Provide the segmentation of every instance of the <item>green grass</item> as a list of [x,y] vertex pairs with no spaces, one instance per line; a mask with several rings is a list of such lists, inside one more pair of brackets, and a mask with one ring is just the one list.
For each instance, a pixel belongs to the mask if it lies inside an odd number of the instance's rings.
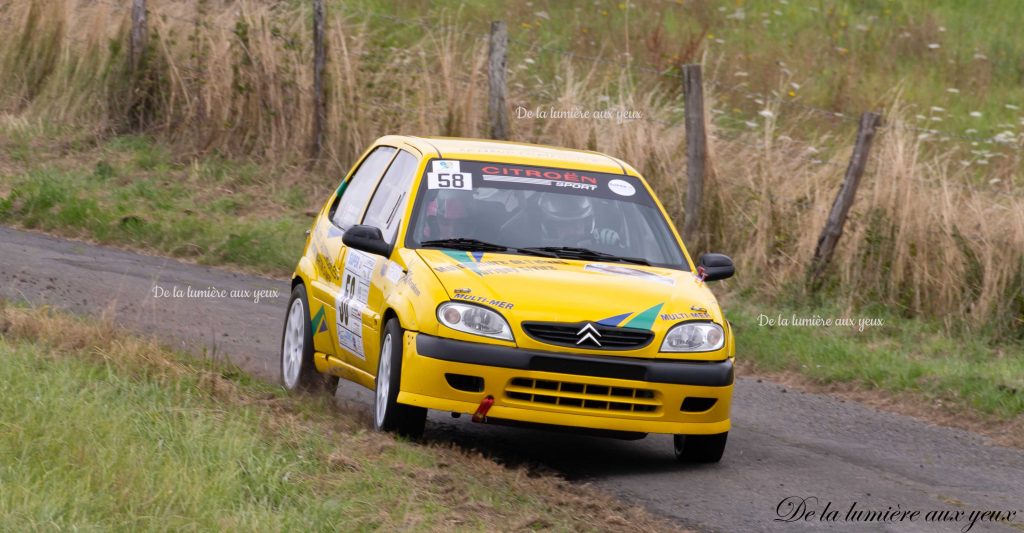
[[[101,242],[146,249],[207,264],[227,264],[262,273],[286,273],[292,269],[304,242],[303,233],[311,221],[303,213],[317,209],[327,196],[328,187],[288,186],[280,182],[272,183],[265,173],[276,172],[247,162],[235,162],[217,155],[185,162],[174,162],[167,147],[142,136],[113,137],[105,146],[83,151],[68,159],[18,162],[15,172],[3,177],[9,189],[6,194],[0,191],[0,221],[74,237],[84,237]],[[31,144],[27,139],[17,144]]]
[[[951,335],[943,330],[942,325],[918,318],[908,319],[877,310],[845,311],[831,307],[809,307],[734,301],[725,305],[727,314],[737,333],[737,358],[752,361],[756,368],[771,371],[795,371],[820,383],[851,383],[867,389],[912,394],[928,402],[943,401],[953,411],[963,410],[1008,420],[1024,415],[1024,345],[1011,343],[992,345],[985,336]],[[865,328],[840,326],[792,326],[794,315],[799,318],[820,317],[824,319],[847,318],[882,319],[885,325]],[[776,320],[776,325],[763,324],[762,314]],[[777,325],[779,315],[790,320],[790,325]]]
[[[227,368],[170,353],[106,326],[35,310],[5,308],[0,304],[0,344],[0,531],[23,531],[45,529],[110,530],[348,531],[381,529],[444,530],[451,529],[490,530],[523,527],[535,520],[560,530],[593,530],[608,521],[661,530],[668,528],[637,509],[627,508],[589,490],[566,490],[562,481],[548,477],[531,477],[448,447],[421,446],[362,429],[362,424],[321,397],[285,395],[278,387],[252,381]],[[593,512],[595,504],[610,511]]]
[[[1024,25],[1024,11],[1017,0],[966,2],[959,0],[898,0],[787,2],[772,0],[723,0],[692,2],[679,0],[587,1],[536,0],[529,4],[510,5],[496,0],[478,2],[403,0],[396,3],[377,0],[335,2],[333,8],[358,15],[366,12],[422,19],[435,28],[445,23],[470,32],[486,32],[490,19],[507,20],[512,43],[509,62],[513,80],[536,85],[535,75],[548,80],[552,65],[564,59],[563,51],[579,55],[579,67],[589,68],[592,56],[600,56],[616,74],[630,67],[643,79],[645,67],[669,71],[681,62],[698,62],[702,43],[718,69],[713,78],[761,94],[782,86],[785,99],[854,115],[874,108],[897,86],[903,90],[903,100],[927,117],[920,125],[971,135],[987,138],[1000,131],[1020,128],[1024,113],[1024,38],[1017,29]],[[718,90],[727,108],[738,108],[746,118],[755,118],[759,107],[742,94]],[[399,46],[408,36],[394,30],[401,24],[377,15],[367,18]],[[633,57],[628,65],[620,54],[628,49]],[[943,107],[943,112],[930,112],[932,106]]]
[[761,127],[765,121],[760,114],[770,102],[781,101],[776,118],[779,132],[815,147],[821,154],[848,153],[861,112],[878,111],[891,120],[896,101],[904,124],[922,130],[936,129],[924,146],[924,154],[948,156],[968,167],[971,181],[987,187],[995,168],[1003,180],[1024,184],[1024,173],[1014,166],[1024,129],[1024,38],[1018,28],[1024,26],[1024,11],[1017,0],[962,1],[958,0],[833,0],[780,2],[776,0],[572,0],[538,0],[528,3],[403,0],[358,0],[332,3],[332,8],[368,22],[386,63],[388,47],[402,48],[421,36],[421,29],[442,35],[447,26],[468,34],[486,34],[490,20],[506,20],[510,35],[508,74],[515,100],[529,106],[552,104],[553,95],[562,94],[564,81],[557,66],[570,59],[578,76],[591,75],[594,84],[604,84],[614,104],[619,96],[643,95],[652,85],[680,102],[676,110],[648,117],[665,122],[682,123],[680,64],[704,62],[706,87],[712,93],[716,108],[711,118],[723,138]]

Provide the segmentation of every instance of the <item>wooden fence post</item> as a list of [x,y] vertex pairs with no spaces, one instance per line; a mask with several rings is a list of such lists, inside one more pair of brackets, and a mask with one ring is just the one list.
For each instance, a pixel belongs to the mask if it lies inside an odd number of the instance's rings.
[[324,91],[323,76],[325,65],[324,18],[324,0],[313,0],[313,27],[314,71],[313,104],[314,109],[311,156],[311,163],[316,161],[322,153],[324,142],[324,128],[326,120],[326,102]]
[[130,71],[133,75],[137,74],[141,64],[147,42],[147,19],[146,0],[132,0],[131,17],[132,21],[130,34],[129,51]]
[[502,21],[494,21],[491,25],[488,62],[489,93],[488,114],[490,129],[490,138],[498,140],[508,140],[508,121],[506,101],[507,88],[506,83],[507,43],[508,38],[506,22]]
[[856,142],[841,188],[836,197],[825,226],[819,237],[809,272],[809,286],[812,291],[818,290],[822,285],[825,271],[830,262],[837,243],[841,235],[849,211],[853,203],[857,189],[865,168],[874,135],[881,118],[879,114],[867,111],[861,115]]
[[682,66],[685,115],[685,132],[687,159],[687,190],[683,231],[684,241],[694,246],[698,243],[700,220],[700,211],[703,198],[707,151],[702,81],[701,64],[691,64]]

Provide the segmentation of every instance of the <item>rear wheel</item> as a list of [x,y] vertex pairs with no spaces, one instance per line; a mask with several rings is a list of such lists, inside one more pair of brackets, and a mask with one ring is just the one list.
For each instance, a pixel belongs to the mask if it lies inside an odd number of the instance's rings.
[[727,440],[728,432],[710,435],[674,435],[674,449],[677,460],[686,463],[716,463],[720,461],[723,455]]
[[410,438],[417,439],[423,434],[427,412],[425,408],[406,405],[397,402],[401,378],[403,351],[402,341],[404,333],[397,319],[392,318],[386,324],[382,337],[375,391],[374,416],[374,428],[379,431],[393,431]]
[[313,360],[314,352],[308,300],[304,286],[300,284],[293,289],[290,299],[282,337],[281,360],[280,368],[283,386],[290,391],[303,390],[313,392],[321,391],[333,394],[337,388],[338,377],[318,373]]

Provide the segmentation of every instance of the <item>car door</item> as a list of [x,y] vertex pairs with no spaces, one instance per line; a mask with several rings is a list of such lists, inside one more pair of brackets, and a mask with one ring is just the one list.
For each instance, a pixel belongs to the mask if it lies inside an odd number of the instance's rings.
[[[338,302],[338,319],[339,343],[353,356],[348,363],[369,373],[376,373],[380,337],[381,319],[386,294],[393,288],[403,273],[403,268],[388,258],[352,249],[347,249],[342,276],[343,280],[342,290]],[[385,241],[394,246],[405,213],[419,160],[416,155],[399,149],[376,189],[363,217],[362,224],[380,228]]]
[[[342,293],[343,270],[345,250],[342,240],[343,231],[360,222],[371,197],[386,169],[394,157],[397,148],[389,146],[378,146],[372,150],[361,160],[349,179],[342,183],[326,217],[317,226],[311,236],[311,244],[317,276],[310,284],[311,305],[311,317],[314,323],[314,346],[316,351],[332,354],[342,358],[340,338],[337,327],[337,307],[338,295]],[[319,335],[327,330],[331,335]]]

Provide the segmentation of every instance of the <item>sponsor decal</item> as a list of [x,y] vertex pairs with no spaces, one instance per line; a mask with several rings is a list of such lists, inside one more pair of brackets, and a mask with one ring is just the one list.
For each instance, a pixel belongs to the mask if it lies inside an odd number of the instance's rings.
[[311,328],[314,335],[324,332],[328,330],[327,324],[325,318],[325,307],[321,306],[317,313],[313,317],[311,320]]
[[314,265],[318,275],[329,283],[336,284],[340,281],[340,275],[334,262],[329,259],[325,250],[326,248],[318,233],[312,242],[312,246],[315,254],[314,259]]
[[412,278],[412,274],[406,274],[399,279],[398,284],[400,286],[406,286],[417,296],[421,296],[420,290]]
[[636,278],[672,286],[675,282],[674,279],[668,276],[640,269],[616,265],[611,265],[599,263],[591,263],[584,266],[585,271],[601,272],[607,274],[635,277]]
[[616,327],[627,318],[632,315],[632,312],[628,312],[623,314],[622,314],[600,320],[597,323],[605,326]]
[[608,182],[608,188],[613,192],[621,196],[632,196],[637,192],[634,186],[628,182],[620,179],[613,179]]
[[660,319],[666,321],[674,321],[690,319],[711,319],[711,315],[706,312],[692,312],[688,313],[685,312],[681,313],[664,313],[659,316]]
[[625,323],[623,327],[627,327],[650,330],[658,314],[664,303],[660,303],[639,313],[629,321]]
[[[654,321],[658,318],[658,313],[665,303],[659,303],[634,315],[634,312],[629,312],[602,319],[596,322],[598,325],[613,327],[623,327],[643,329],[650,329],[653,325]],[[627,321],[630,316],[633,317]]]
[[389,260],[385,262],[381,262],[379,273],[380,277],[389,280],[392,284],[396,284],[404,274],[403,268],[393,261]]
[[349,248],[346,258],[343,274],[342,286],[336,298],[336,320],[339,344],[360,358],[365,359],[365,355],[362,337],[362,315],[368,300],[371,278],[376,266],[378,257]]
[[344,231],[339,228],[332,223],[328,223],[327,237],[328,239],[333,238],[338,238],[343,237]]
[[476,296],[464,293],[456,293],[452,296],[454,300],[458,300],[477,303],[485,304],[492,307],[503,309],[512,309],[515,305],[509,302],[492,299],[485,296]]
[[480,276],[544,270],[556,270],[555,264],[563,265],[568,263],[561,260],[545,258],[536,258],[485,260],[485,252],[470,252],[450,250],[441,250],[446,255],[458,263],[451,265],[443,265],[433,269],[440,273],[463,269],[467,269]]

